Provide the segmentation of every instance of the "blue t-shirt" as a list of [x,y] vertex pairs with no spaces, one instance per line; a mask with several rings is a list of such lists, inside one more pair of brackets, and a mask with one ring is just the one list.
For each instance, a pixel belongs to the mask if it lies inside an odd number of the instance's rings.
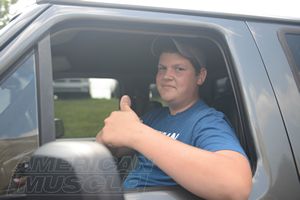
[[[200,99],[198,102],[186,110],[175,115],[171,115],[166,107],[154,110],[146,114],[143,118],[143,122],[147,125],[159,131],[175,140],[209,151],[213,152],[221,150],[230,150],[238,152],[244,155],[246,155],[240,144],[232,128],[227,121],[223,113],[216,111],[215,109],[208,106]],[[163,186],[178,185],[175,181],[161,170],[148,159],[142,155],[138,153],[138,164],[129,174],[123,184],[126,189],[132,188],[154,186]]]

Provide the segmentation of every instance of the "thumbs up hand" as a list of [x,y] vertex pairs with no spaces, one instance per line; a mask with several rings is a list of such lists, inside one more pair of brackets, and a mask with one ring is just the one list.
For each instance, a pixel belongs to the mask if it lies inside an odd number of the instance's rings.
[[131,100],[129,96],[126,95],[122,96],[122,97],[120,101],[120,110],[123,111],[132,111],[130,107],[131,107]]
[[134,135],[140,133],[139,129],[142,124],[139,119],[135,112],[131,108],[131,101],[129,96],[123,95],[120,101],[120,111],[115,111],[111,113],[109,117],[104,120],[104,126],[102,130],[97,134],[96,139],[97,142],[103,143],[109,146],[120,147],[122,146],[131,147],[132,145]]

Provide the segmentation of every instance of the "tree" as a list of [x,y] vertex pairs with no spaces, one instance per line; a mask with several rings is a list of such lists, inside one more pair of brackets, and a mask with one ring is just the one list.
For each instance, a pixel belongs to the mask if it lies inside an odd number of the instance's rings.
[[0,29],[6,25],[9,21],[10,20],[9,11],[10,5],[14,4],[19,0],[0,0]]

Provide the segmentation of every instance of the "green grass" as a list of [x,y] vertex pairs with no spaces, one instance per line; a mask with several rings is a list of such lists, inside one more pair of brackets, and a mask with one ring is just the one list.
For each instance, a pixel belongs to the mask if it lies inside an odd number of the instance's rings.
[[65,132],[64,137],[68,138],[83,137],[95,137],[95,136],[103,126],[103,120],[114,110],[118,110],[119,104],[117,99],[106,100],[108,99],[79,99],[73,100],[69,100],[55,100],[55,117],[63,120],[64,124]]

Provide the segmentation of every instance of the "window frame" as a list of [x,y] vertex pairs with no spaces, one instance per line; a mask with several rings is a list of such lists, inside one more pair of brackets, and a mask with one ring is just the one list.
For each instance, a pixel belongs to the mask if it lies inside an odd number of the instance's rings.
[[[237,110],[239,129],[240,127],[240,132],[238,136],[241,144],[247,153],[250,158],[252,166],[253,173],[255,173],[257,165],[257,155],[255,150],[255,146],[251,131],[249,125],[249,119],[248,119],[242,93],[244,93],[240,87],[240,81],[237,74],[235,65],[231,53],[232,49],[229,45],[223,33],[219,30],[212,27],[199,27],[196,32],[192,27],[187,28],[184,30],[178,28],[178,32],[175,33],[171,31],[174,26],[179,27],[183,27],[180,23],[169,27],[162,30],[161,29],[152,27],[150,33],[150,34],[171,35],[175,35],[189,37],[198,37],[204,39],[210,40],[218,48],[222,55],[225,64],[224,68],[226,68],[227,75],[230,81],[235,102],[235,106]],[[127,31],[129,26],[124,28],[123,25],[120,29],[115,27],[108,29],[111,31],[129,33],[136,33],[145,34],[145,31],[137,30],[139,29]],[[63,30],[63,23],[58,25],[52,30],[52,34]],[[79,30],[79,28],[70,27],[74,24],[75,21],[67,20],[63,22],[69,22],[65,29],[72,28]],[[98,19],[92,22],[98,21],[96,22],[99,23],[102,21],[110,21],[117,24],[121,21],[117,20],[116,21],[110,20]],[[100,27],[99,31],[106,30],[109,28],[104,27]],[[87,28],[87,23],[75,23],[78,24],[85,24],[81,27]],[[152,22],[151,25],[160,25],[156,22]],[[140,22],[133,22],[137,24]],[[124,81],[120,81],[121,84]],[[122,92],[128,92],[127,90]]]
[[48,32],[37,44],[37,81],[38,101],[39,119],[40,140],[39,138],[40,145],[53,141],[55,141],[55,132],[54,111],[54,103],[53,92],[52,79],[53,81],[52,74],[51,47],[50,44],[50,35]]

